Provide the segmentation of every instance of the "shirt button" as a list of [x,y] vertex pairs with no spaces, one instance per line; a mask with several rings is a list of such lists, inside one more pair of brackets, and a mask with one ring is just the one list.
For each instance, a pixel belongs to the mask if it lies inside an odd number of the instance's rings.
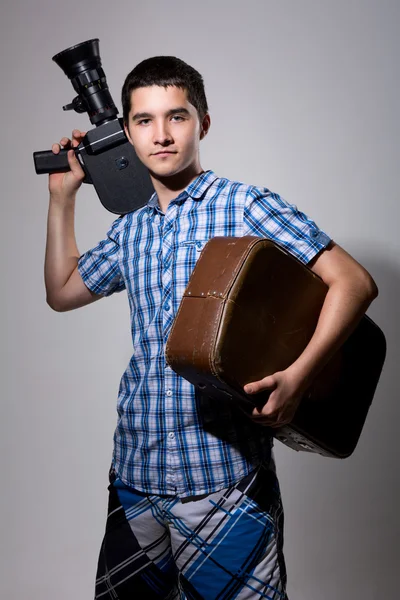
[[319,230],[312,228],[310,230],[310,236],[315,239],[317,239],[318,238],[320,233]]
[[164,305],[164,309],[167,311],[171,310],[170,309],[170,305],[168,303]]
[[168,435],[169,438],[172,439],[176,436],[175,435],[173,432],[169,432]]
[[172,396],[172,390],[168,389],[166,393],[167,396]]

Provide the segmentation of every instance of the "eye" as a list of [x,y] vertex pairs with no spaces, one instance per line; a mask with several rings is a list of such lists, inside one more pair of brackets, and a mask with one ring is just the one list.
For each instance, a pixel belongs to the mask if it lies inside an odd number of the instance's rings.
[[150,121],[150,119],[142,119],[136,122],[138,123],[136,124],[141,125],[147,125]]
[[182,121],[185,119],[182,116],[178,115],[174,115],[170,118],[173,120]]

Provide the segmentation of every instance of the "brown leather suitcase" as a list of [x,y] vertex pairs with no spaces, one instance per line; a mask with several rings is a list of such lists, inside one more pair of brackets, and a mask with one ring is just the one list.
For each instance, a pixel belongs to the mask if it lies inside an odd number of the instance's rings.
[[[183,297],[167,343],[166,358],[172,369],[216,401],[229,398],[248,413],[257,405],[264,405],[268,398],[268,391],[249,396],[242,390],[245,384],[287,368],[302,352],[314,332],[327,289],[323,281],[307,267],[279,246],[264,238],[248,236],[244,237],[215,237],[208,241],[197,262]],[[292,422],[288,426],[270,430],[276,438],[293,449],[319,453],[325,456],[344,458],[350,455],[356,446],[383,367],[386,345],[384,334],[370,318],[364,316],[354,332],[316,378],[302,400]]]

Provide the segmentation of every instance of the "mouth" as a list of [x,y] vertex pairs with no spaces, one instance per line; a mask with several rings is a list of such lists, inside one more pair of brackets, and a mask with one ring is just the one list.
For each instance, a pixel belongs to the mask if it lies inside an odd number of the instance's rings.
[[173,154],[176,154],[176,151],[169,151],[165,150],[167,151],[162,151],[152,154],[155,156],[165,156]]

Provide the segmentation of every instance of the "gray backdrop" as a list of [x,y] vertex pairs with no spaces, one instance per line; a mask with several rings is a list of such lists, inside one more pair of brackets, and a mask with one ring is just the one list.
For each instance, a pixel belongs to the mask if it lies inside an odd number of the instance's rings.
[[[361,440],[353,456],[343,461],[296,453],[277,443],[276,452],[286,514],[286,550],[290,600],[385,600],[398,598],[399,479],[397,470],[399,407],[397,372],[399,328],[398,303],[400,266],[398,224],[399,121],[398,34],[400,6],[396,0],[281,0],[148,2],[88,0],[3,0],[0,17],[1,68],[2,295],[3,332],[1,447],[2,462],[0,596],[9,600],[84,600],[92,598],[95,569],[106,517],[107,473],[111,456],[118,382],[130,356],[129,312],[125,294],[117,295],[75,312],[56,314],[46,305],[43,276],[47,205],[47,177],[34,175],[32,151],[48,148],[74,127],[89,128],[87,114],[63,113],[60,107],[73,99],[72,85],[50,58],[57,52],[89,38],[99,37],[102,58],[112,94],[118,103],[124,75],[140,60],[160,53],[180,56],[204,75],[212,119],[211,132],[202,144],[202,165],[222,176],[269,187],[297,205],[370,270],[381,292],[368,313],[387,334],[388,358]],[[77,202],[76,229],[79,250],[84,251],[102,239],[114,216],[102,207],[91,187],[84,186]]]

